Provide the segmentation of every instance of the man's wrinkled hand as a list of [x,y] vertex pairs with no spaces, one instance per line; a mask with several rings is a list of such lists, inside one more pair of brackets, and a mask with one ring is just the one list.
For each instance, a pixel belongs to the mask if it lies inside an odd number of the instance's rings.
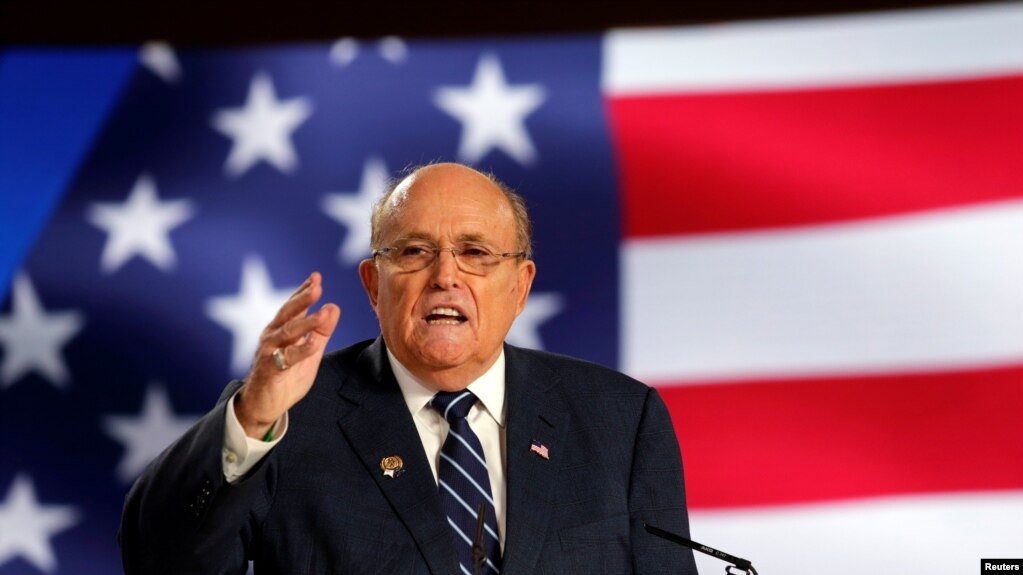
[[[323,296],[322,277],[318,272],[313,272],[280,309],[272,321],[262,332],[253,365],[235,402],[235,412],[247,435],[254,438],[262,438],[273,424],[289,409],[307,394],[313,383],[328,341],[337,326],[341,312],[337,304],[327,303],[314,313],[309,313],[310,309]],[[275,350],[286,367],[281,369],[274,357]]]

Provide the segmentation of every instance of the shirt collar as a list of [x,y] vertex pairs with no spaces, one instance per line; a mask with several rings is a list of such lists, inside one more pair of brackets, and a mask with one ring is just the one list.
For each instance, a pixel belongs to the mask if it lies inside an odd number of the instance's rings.
[[[503,347],[497,359],[486,372],[468,386],[485,410],[502,428],[505,424],[504,402],[505,398],[505,358]],[[414,416],[421,410],[426,407],[438,391],[421,382],[387,349],[387,356],[404,398],[410,412]]]

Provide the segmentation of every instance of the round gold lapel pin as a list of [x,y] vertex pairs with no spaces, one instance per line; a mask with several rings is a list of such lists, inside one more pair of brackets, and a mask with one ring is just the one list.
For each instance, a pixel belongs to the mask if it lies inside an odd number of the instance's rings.
[[384,475],[393,478],[400,476],[404,472],[402,459],[396,455],[385,457],[381,460],[380,465]]

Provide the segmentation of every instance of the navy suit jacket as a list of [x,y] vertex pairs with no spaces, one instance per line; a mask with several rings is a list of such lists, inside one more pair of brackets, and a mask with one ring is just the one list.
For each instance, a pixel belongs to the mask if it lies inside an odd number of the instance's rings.
[[[310,393],[290,410],[288,435],[239,484],[227,484],[222,471],[225,402],[242,383],[228,385],[215,409],[153,462],[127,495],[119,537],[126,574],[244,574],[250,559],[257,574],[304,575],[374,573],[454,575],[459,572],[451,529],[446,521],[436,483],[411,416],[389,364],[381,338],[325,355]],[[644,521],[689,537],[680,451],[667,409],[655,390],[610,369],[563,356],[506,346],[506,532],[502,574],[696,574],[692,552],[645,533]],[[380,460],[394,454],[404,459],[404,472],[395,478],[383,475]],[[549,447],[549,460],[529,450],[534,439]]]

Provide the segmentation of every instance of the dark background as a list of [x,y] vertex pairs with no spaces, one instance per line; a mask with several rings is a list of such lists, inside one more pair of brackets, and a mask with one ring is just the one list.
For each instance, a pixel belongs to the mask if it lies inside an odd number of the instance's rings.
[[346,36],[367,37],[394,35],[413,37],[468,36],[588,31],[619,27],[701,23],[733,20],[769,18],[981,3],[976,1],[892,0],[692,0],[681,2],[644,0],[476,1],[425,2],[384,0],[373,2],[316,2],[297,0],[272,3],[235,0],[211,0],[202,3],[145,1],[51,2],[44,0],[0,0],[0,42],[24,44],[133,43],[157,39],[181,44],[212,45],[335,39]]

